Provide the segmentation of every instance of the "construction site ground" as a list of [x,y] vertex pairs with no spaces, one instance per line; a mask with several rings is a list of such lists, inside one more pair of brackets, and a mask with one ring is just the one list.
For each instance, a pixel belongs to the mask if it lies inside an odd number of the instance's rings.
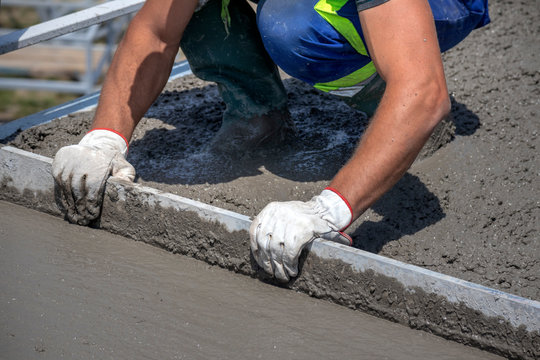
[[[446,125],[400,182],[348,229],[356,247],[463,279],[535,300],[540,300],[540,221],[538,137],[539,125],[540,77],[538,56],[540,8],[530,1],[513,2],[499,0],[490,2],[492,24],[474,32],[463,42],[443,55],[449,89],[453,102],[451,127]],[[139,124],[131,144],[128,159],[138,171],[136,182],[251,216],[255,215],[270,201],[307,200],[321,191],[348,158],[368,122],[362,113],[351,110],[344,103],[290,78],[283,80],[288,92],[290,109],[297,126],[296,136],[285,146],[271,147],[246,154],[235,160],[220,158],[207,153],[207,144],[219,127],[224,106],[214,85],[189,76],[170,83]],[[75,143],[84,135],[92,120],[92,112],[76,114],[18,134],[9,140],[10,145],[52,157],[61,146]]]
[[71,225],[55,217],[0,201],[0,349],[0,359],[118,358],[145,359],[273,359],[280,358],[311,359],[318,358],[437,359],[500,359],[494,355],[330,303],[250,279],[204,263],[98,230]]

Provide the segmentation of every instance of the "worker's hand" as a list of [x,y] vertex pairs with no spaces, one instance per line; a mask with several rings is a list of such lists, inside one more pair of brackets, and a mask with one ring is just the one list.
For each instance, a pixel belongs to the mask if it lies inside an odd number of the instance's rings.
[[267,273],[271,274],[281,281],[287,281],[298,274],[298,259],[304,247],[317,238],[335,241],[343,244],[352,245],[352,239],[341,231],[349,226],[353,218],[351,209],[348,203],[336,190],[326,188],[320,195],[314,197],[308,202],[293,201],[289,202],[275,202],[268,204],[254,220],[251,225],[250,230],[251,248],[253,255],[257,262]]
[[130,181],[135,178],[135,168],[124,159],[128,146],[126,140],[118,134],[112,131],[104,129],[96,129],[85,135],[78,145],[67,146],[60,149],[53,160],[52,170],[55,181],[56,192],[69,221],[81,225],[86,225],[91,221],[99,217],[101,211],[101,207],[105,185],[109,175]]

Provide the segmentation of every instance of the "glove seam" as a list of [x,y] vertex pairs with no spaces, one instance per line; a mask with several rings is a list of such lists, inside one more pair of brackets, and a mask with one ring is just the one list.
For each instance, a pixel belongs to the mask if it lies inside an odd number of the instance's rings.
[[335,188],[329,187],[327,187],[323,190],[329,190],[333,192],[341,198],[347,206],[351,214],[351,219],[349,223],[341,229],[340,228],[339,232],[342,232],[349,227],[352,223],[354,218],[354,214],[351,206],[347,199],[337,190]]
[[94,128],[87,132],[87,134],[88,134],[93,131],[98,130],[103,130],[112,132],[118,135],[123,139],[126,144],[126,154],[129,149],[129,143],[127,139],[124,135],[117,131],[109,128]]

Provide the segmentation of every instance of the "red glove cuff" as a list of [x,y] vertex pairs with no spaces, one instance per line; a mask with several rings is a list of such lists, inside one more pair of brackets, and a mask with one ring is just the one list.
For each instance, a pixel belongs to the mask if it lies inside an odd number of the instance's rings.
[[323,190],[329,190],[333,192],[339,196],[342,199],[349,209],[351,214],[351,220],[348,225],[347,225],[340,230],[340,232],[341,232],[348,228],[352,223],[354,219],[354,214],[351,206],[347,199],[337,190],[335,188],[329,187],[327,187]]
[[94,128],[87,132],[87,134],[95,130],[104,130],[112,132],[120,136],[125,142],[128,150],[129,150],[129,143],[127,139],[124,135],[117,131],[109,128]]

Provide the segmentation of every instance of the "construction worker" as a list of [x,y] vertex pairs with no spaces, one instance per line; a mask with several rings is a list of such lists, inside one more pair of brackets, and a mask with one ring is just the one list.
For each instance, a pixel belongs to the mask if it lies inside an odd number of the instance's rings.
[[327,188],[308,202],[275,202],[268,205],[254,220],[250,229],[251,247],[255,260],[268,272],[284,282],[297,275],[298,257],[305,246],[318,236],[351,245],[351,239],[342,231],[397,182],[414,160],[434,128],[449,111],[450,105],[440,53],[458,43],[472,30],[489,23],[486,0],[260,0],[255,15],[245,0],[147,0],[130,25],[116,53],[105,81],[91,131],[78,144],[59,149],[53,163],[53,173],[61,202],[69,221],[84,225],[99,217],[105,183],[109,175],[132,181],[136,171],[125,159],[129,141],[135,127],[165,85],[180,44],[195,75],[203,79],[216,82],[227,107],[223,115],[223,123],[210,147],[213,151],[237,154],[248,151],[265,142],[277,143],[292,126],[286,103],[287,98],[274,62],[291,75],[344,99],[352,106],[373,117],[352,158],[338,173]]
[[385,0],[381,1],[313,0],[305,1],[267,0],[259,2],[257,18],[261,35],[266,49],[278,66],[291,75],[305,81],[321,90],[330,92],[342,97],[352,106],[374,116],[352,157],[323,191],[309,201],[274,202],[266,206],[253,221],[250,228],[251,250],[258,264],[268,273],[284,282],[298,274],[298,258],[303,248],[317,237],[352,245],[352,239],[343,232],[347,227],[398,181],[414,160],[434,128],[450,110],[450,106],[440,53],[454,46],[466,37],[472,30],[488,24],[487,0]]

